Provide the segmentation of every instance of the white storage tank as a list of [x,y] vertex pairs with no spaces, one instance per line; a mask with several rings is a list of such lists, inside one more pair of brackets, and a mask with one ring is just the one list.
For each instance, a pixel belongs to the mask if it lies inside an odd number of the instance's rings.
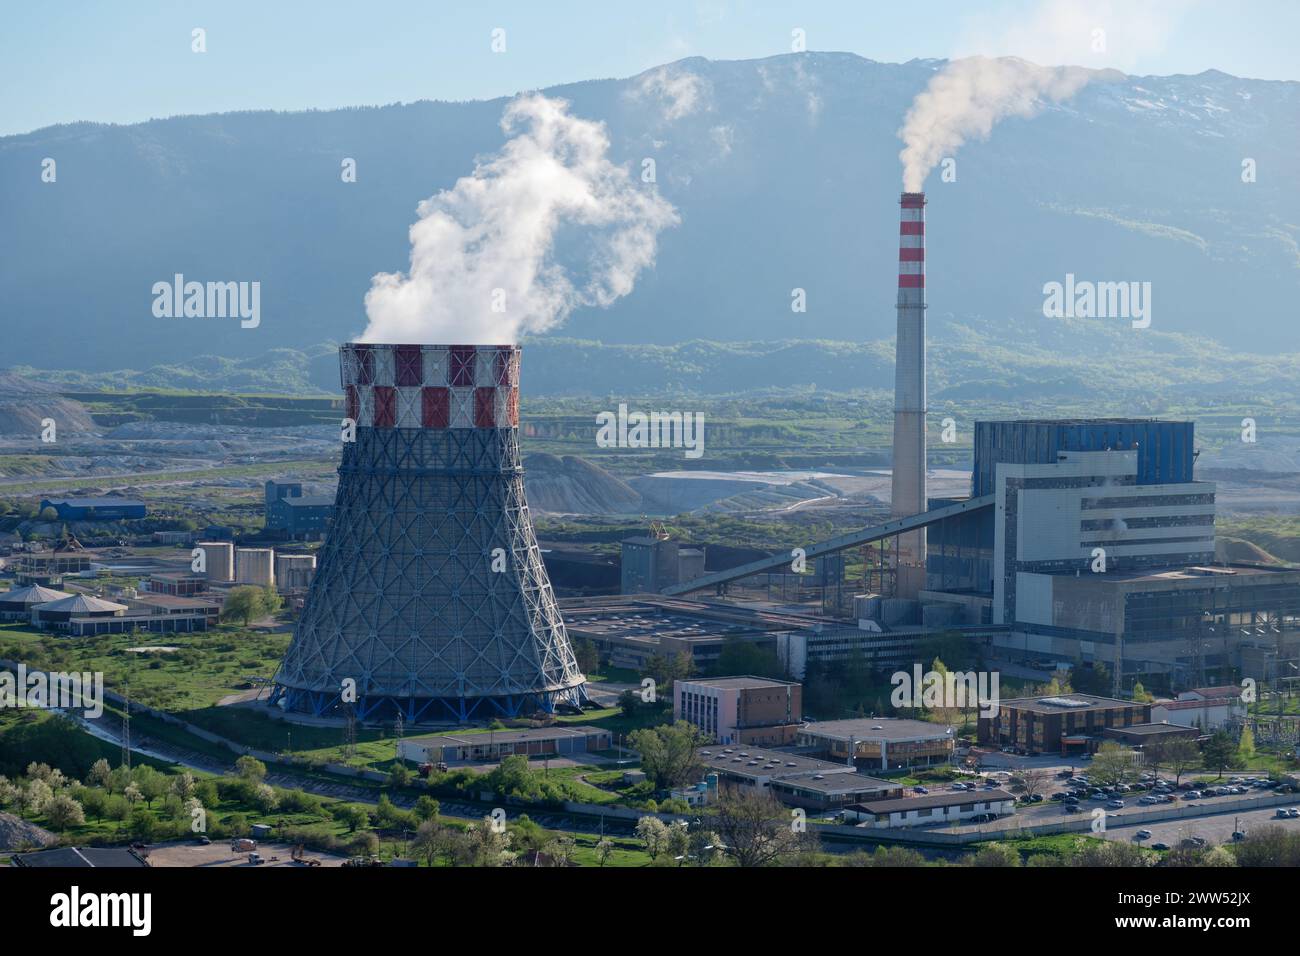
[[235,583],[265,587],[274,586],[275,582],[274,563],[274,550],[268,549],[239,548],[235,552]]

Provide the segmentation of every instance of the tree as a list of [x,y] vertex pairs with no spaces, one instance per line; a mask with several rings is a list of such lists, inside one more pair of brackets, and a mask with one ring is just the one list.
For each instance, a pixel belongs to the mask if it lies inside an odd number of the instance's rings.
[[236,760],[235,765],[236,772],[240,778],[252,782],[260,782],[265,778],[267,771],[265,764],[250,755],[243,755]]
[[585,674],[595,672],[599,666],[599,653],[593,642],[589,639],[584,637],[575,641],[573,645],[575,656],[579,669]]
[[448,829],[434,819],[426,819],[418,826],[412,845],[413,852],[418,856],[423,856],[428,866],[433,866],[440,857],[450,854],[452,844],[448,837]]
[[259,617],[262,606],[262,592],[260,588],[249,586],[235,587],[230,591],[223,605],[220,618],[225,621],[242,620],[243,626],[247,627],[255,617]]
[[1013,778],[1013,782],[1019,785],[1026,797],[1030,797],[1045,791],[1052,779],[1050,771],[1044,768],[1026,768],[1017,772]]
[[970,859],[970,865],[977,867],[1021,867],[1021,858],[1019,852],[1009,845],[1000,843],[992,843],[978,850]]
[[403,763],[399,763],[394,764],[389,773],[388,784],[390,788],[398,789],[410,786],[413,779],[413,771]]
[[607,863],[614,850],[614,845],[612,841],[607,838],[603,838],[596,844],[595,853],[599,867],[604,867]]
[[749,675],[778,679],[785,677],[786,670],[775,651],[740,637],[733,636],[725,638],[716,662],[711,669],[717,676]]
[[1201,753],[1195,741],[1187,737],[1183,737],[1163,742],[1159,747],[1160,761],[1165,766],[1175,775],[1175,785],[1180,784],[1182,775],[1199,764],[1201,760]]
[[259,616],[265,617],[277,614],[283,608],[283,599],[275,587],[271,586],[261,588]]
[[1249,724],[1244,724],[1242,729],[1238,744],[1238,754],[1244,762],[1248,760],[1254,756],[1256,752],[1254,736],[1253,732]]
[[550,858],[552,866],[563,867],[569,866],[576,851],[576,843],[573,837],[566,833],[560,833],[544,845],[542,852]]
[[804,831],[796,827],[791,812],[766,791],[744,791],[728,786],[720,795],[708,821],[722,839],[726,851],[741,867],[759,867],[779,864],[786,858],[798,855],[806,849],[811,840]]
[[1088,772],[1089,779],[1104,787],[1114,786],[1129,782],[1136,777],[1139,764],[1137,752],[1131,748],[1126,748],[1113,741],[1106,741],[1098,748]]
[[666,824],[657,817],[647,816],[639,819],[635,827],[636,836],[643,841],[647,853],[653,861],[666,849],[668,838],[668,829]]
[[690,834],[685,821],[667,825],[667,839],[665,850],[668,856],[683,862],[688,858],[690,847]]
[[72,826],[80,826],[86,822],[82,805],[70,796],[66,794],[57,794],[45,803],[44,814],[49,825],[60,832]]
[[673,723],[635,731],[629,735],[629,743],[641,756],[641,768],[660,790],[695,782],[704,770],[697,751],[707,740],[697,728],[683,720]]
[[356,832],[359,828],[369,826],[369,814],[361,807],[353,805],[344,805],[336,808],[333,812],[335,819],[347,826],[349,832]]
[[1132,700],[1139,702],[1148,703],[1154,700],[1154,695],[1147,692],[1143,684],[1139,681],[1134,684],[1131,692]]
[[111,773],[111,768],[108,762],[105,758],[100,758],[94,762],[89,771],[86,779],[88,784],[108,789]]
[[437,818],[440,812],[440,801],[427,795],[423,795],[417,799],[414,807],[414,811],[416,818],[422,821],[428,821]]
[[1203,763],[1206,769],[1217,771],[1218,777],[1222,778],[1224,770],[1237,768],[1241,762],[1237,752],[1237,745],[1226,732],[1221,730],[1215,732],[1203,745],[1201,753]]
[[509,851],[511,836],[504,827],[499,828],[491,816],[483,818],[480,824],[472,824],[465,829],[465,837],[464,848],[465,860],[469,865],[479,867],[497,867],[505,865],[511,858]]
[[184,800],[193,796],[195,789],[195,780],[192,774],[188,771],[184,771],[172,778],[170,791]]

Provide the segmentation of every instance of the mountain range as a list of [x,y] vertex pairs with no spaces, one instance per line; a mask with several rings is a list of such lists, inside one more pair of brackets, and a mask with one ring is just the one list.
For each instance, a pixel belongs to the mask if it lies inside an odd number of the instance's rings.
[[[502,100],[456,103],[428,101],[365,108],[171,117],[133,125],[76,123],[0,138],[0,314],[6,364],[99,372],[208,362],[216,379],[222,362],[266,362],[354,336],[364,325],[363,297],[374,273],[406,269],[416,204],[469,172],[503,143]],[[1300,83],[1250,80],[1210,71],[1193,76],[1105,76],[1031,118],[1011,118],[957,153],[955,182],[930,176],[927,232],[930,312],[933,329],[974,330],[997,348],[1018,349],[1026,326],[1044,324],[1044,283],[1066,279],[1152,282],[1151,328],[1111,319],[1116,350],[1159,355],[1157,333],[1217,340],[1235,353],[1296,353],[1296,302],[1300,300]],[[745,61],[683,60],[632,78],[592,80],[542,91],[569,100],[574,114],[606,123],[612,159],[636,171],[653,157],[658,189],[678,210],[682,222],[662,235],[657,264],[612,308],[577,311],[555,336],[607,346],[651,345],[689,381],[694,340],[732,344],[745,369],[781,375],[782,352],[752,344],[814,340],[865,344],[852,373],[892,360],[877,344],[893,335],[900,177],[898,129],[913,98],[944,64],[936,59],[883,64],[849,54],[808,53]],[[154,318],[151,286],[179,274],[201,281],[259,281],[262,317],[256,329],[228,319]],[[357,182],[341,182],[342,159],[356,159]],[[44,158],[57,160],[57,181],[41,181]],[[794,289],[806,290],[807,312],[791,312]],[[1071,325],[1061,323],[1058,336],[1069,350]],[[1253,163],[1256,181],[1242,181],[1245,162]],[[577,376],[608,374],[591,364]]]

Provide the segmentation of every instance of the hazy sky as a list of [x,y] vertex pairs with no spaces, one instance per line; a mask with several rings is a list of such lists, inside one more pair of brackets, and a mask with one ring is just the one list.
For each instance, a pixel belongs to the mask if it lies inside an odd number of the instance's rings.
[[[493,3],[398,0],[283,2],[269,0],[69,2],[5,4],[0,21],[0,136],[76,120],[128,123],[168,115],[250,109],[326,108],[416,100],[490,98],[577,80],[628,75],[687,56],[740,60],[791,52],[791,30],[804,29],[810,50],[847,51],[884,62],[982,52],[1119,68],[1134,74],[1196,73],[1208,68],[1262,79],[1300,79],[1300,1],[1276,0],[1004,0],[978,4],[956,0],[833,0],[784,3],[737,0],[624,0]],[[191,52],[191,30],[205,28],[207,53]],[[491,52],[492,29],[505,29],[506,52]],[[1092,29],[1106,29],[1107,52],[1092,50]],[[1050,21],[1057,33],[1044,43],[1034,24]]]

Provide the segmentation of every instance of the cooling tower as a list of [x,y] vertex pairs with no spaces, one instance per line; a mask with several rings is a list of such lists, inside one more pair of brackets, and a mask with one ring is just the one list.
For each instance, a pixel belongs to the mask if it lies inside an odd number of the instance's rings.
[[[924,227],[924,193],[903,193],[900,200],[900,238],[897,304],[896,372],[891,509],[891,517],[905,517],[923,512],[927,509],[925,428],[926,420],[926,379]],[[926,542],[924,530],[899,536],[895,596],[913,599],[925,585]]]
[[405,721],[490,718],[553,709],[558,702],[582,703],[583,682],[541,558],[526,502],[518,441],[519,348],[515,346],[348,345],[340,350],[347,418],[356,422],[355,441],[345,440],[333,521],[324,540],[300,622],[276,677],[275,698],[289,709],[316,714],[334,713],[355,681],[355,712],[360,718],[402,715]]

